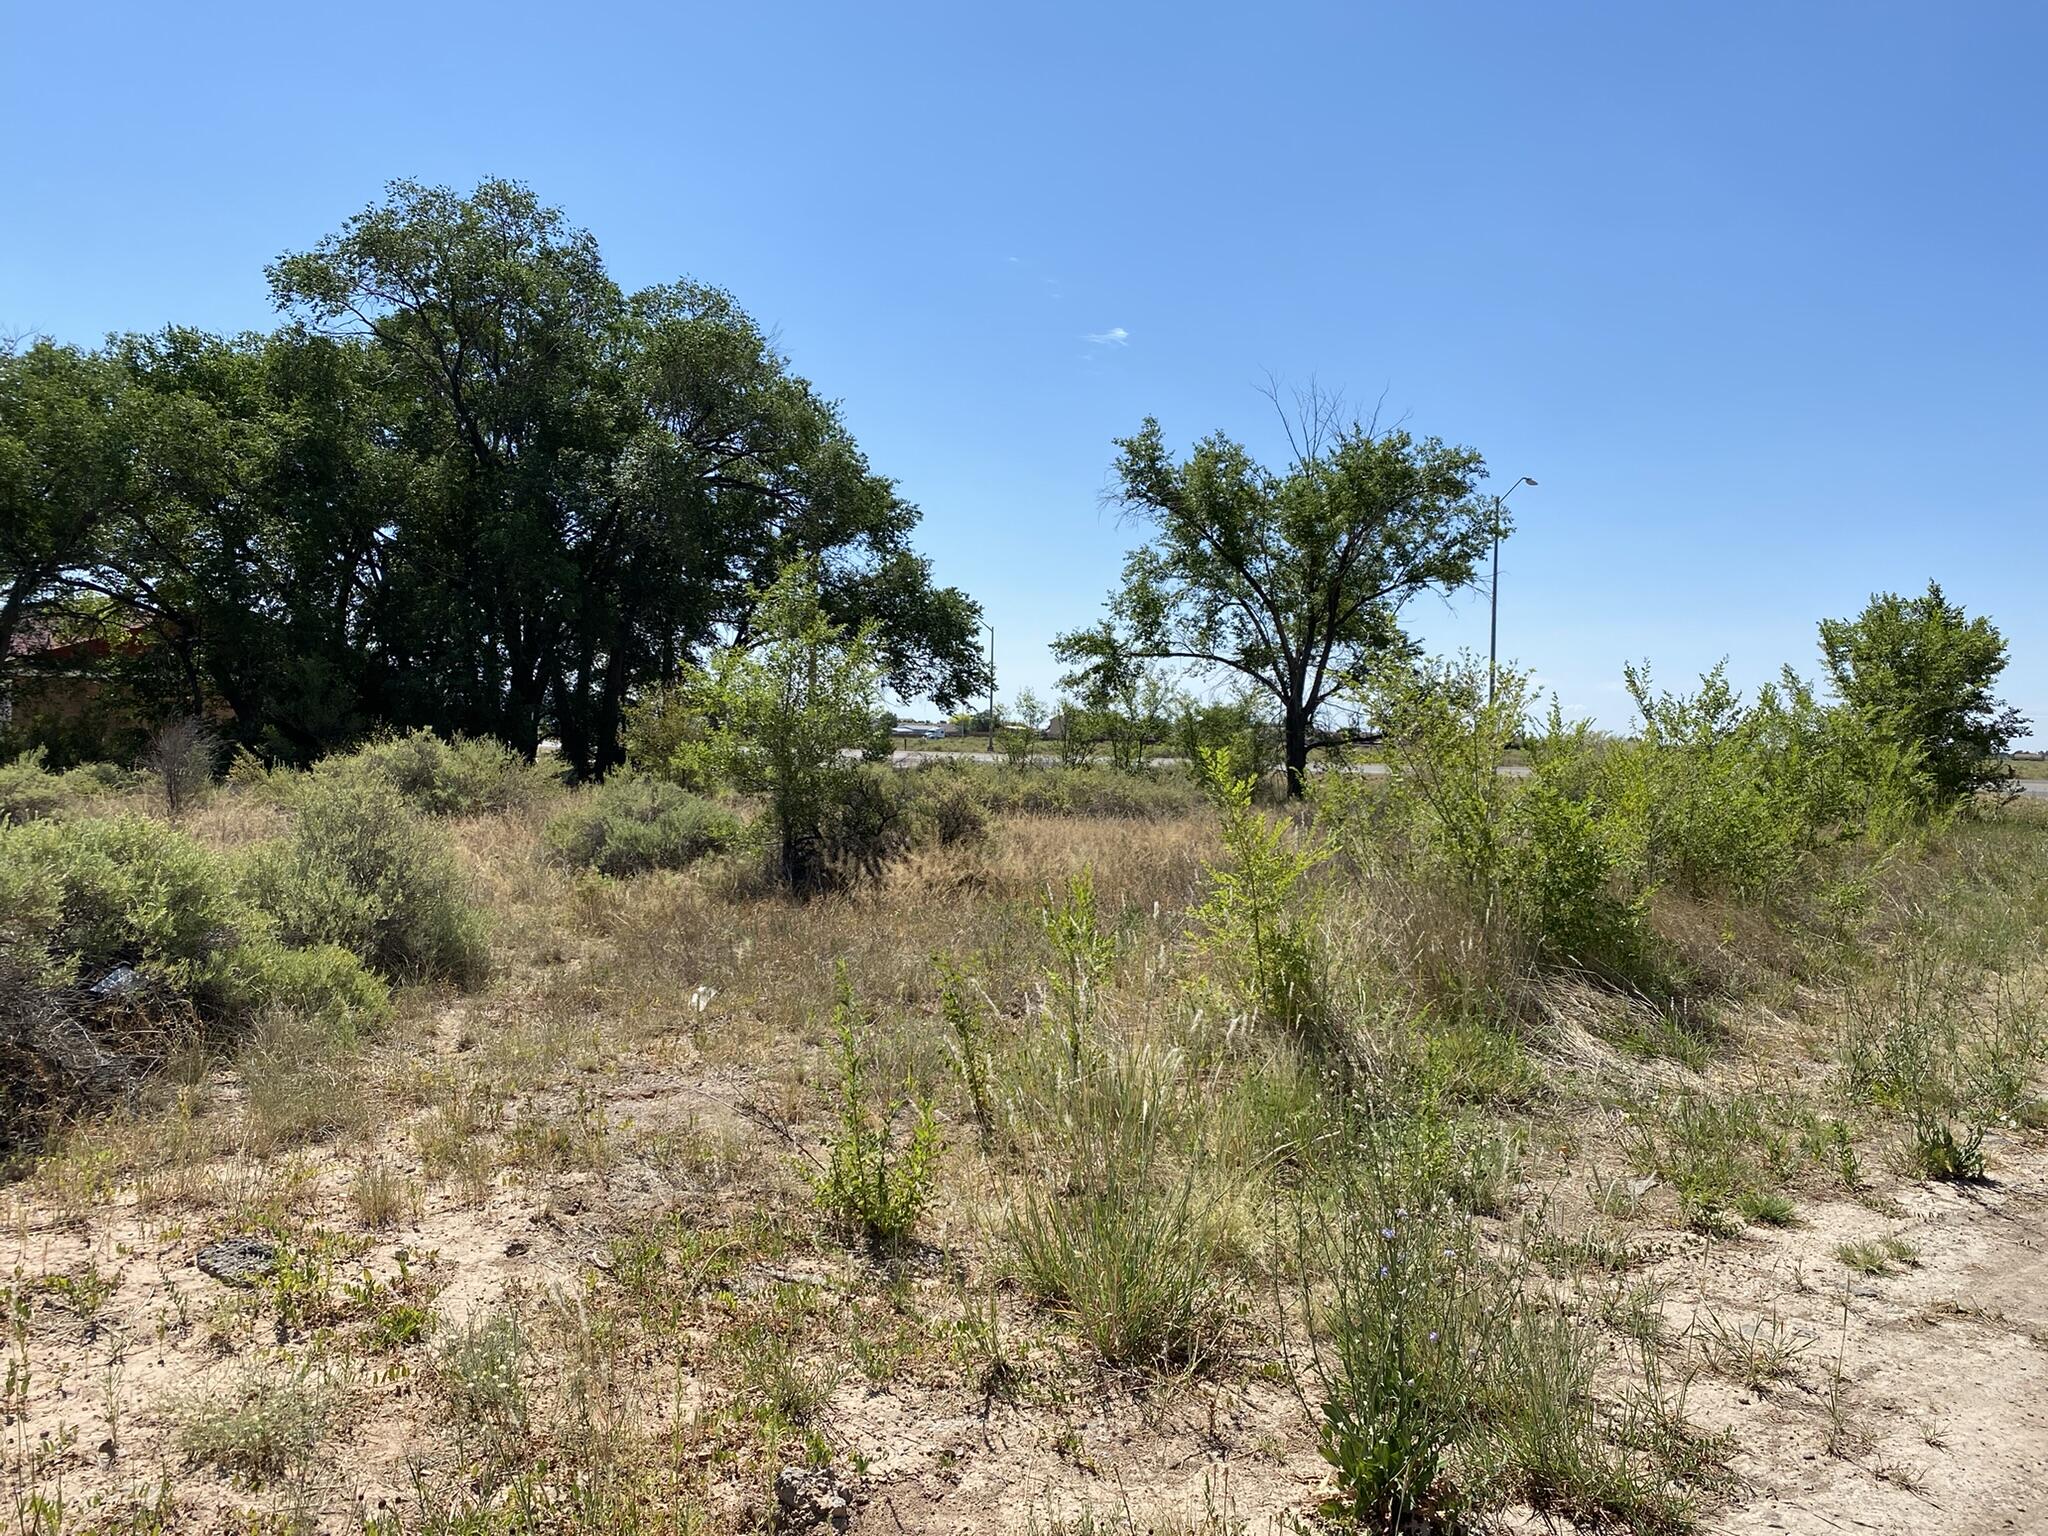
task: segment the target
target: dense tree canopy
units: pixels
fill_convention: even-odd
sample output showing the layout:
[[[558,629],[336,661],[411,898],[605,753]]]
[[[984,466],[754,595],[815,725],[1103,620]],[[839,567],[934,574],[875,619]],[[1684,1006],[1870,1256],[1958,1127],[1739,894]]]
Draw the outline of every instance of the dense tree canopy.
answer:
[[[1240,675],[1272,697],[1281,718],[1290,793],[1301,793],[1309,753],[1327,740],[1318,733],[1318,712],[1372,657],[1407,646],[1397,619],[1406,602],[1425,590],[1449,591],[1468,584],[1495,530],[1494,511],[1474,494],[1484,463],[1476,451],[1340,420],[1330,399],[1311,395],[1304,403],[1292,461],[1283,472],[1263,467],[1240,445],[1219,433],[1202,440],[1185,460],[1175,461],[1155,419],[1118,444],[1118,500],[1151,533],[1151,541],[1130,552],[1104,624],[1062,636],[1055,649],[1077,669],[1068,682],[1081,689],[1114,685],[1144,659],[1169,660]]]
[[[301,758],[387,725],[495,735],[530,753],[551,732],[582,772],[616,763],[623,708],[636,687],[673,676],[708,646],[745,639],[750,600],[793,558],[813,559],[823,603],[839,622],[870,622],[893,688],[950,702],[979,686],[978,610],[962,592],[937,586],[908,541],[919,513],[870,468],[831,403],[791,371],[758,327],[723,290],[685,282],[628,295],[608,276],[594,240],[518,185],[493,180],[466,196],[403,181],[321,243],[270,268],[271,289],[288,322],[273,334],[224,338],[181,329],[116,340],[98,354],[38,344],[0,360],[0,641],[30,619],[146,631],[148,662],[127,667],[163,712],[226,705],[242,740]]]
[[[1892,593],[1876,594],[1857,618],[1823,620],[1819,629],[1822,658],[1833,688],[1869,735],[1912,753],[1936,800],[1955,803],[1982,789],[2001,787],[2013,774],[2003,755],[2029,722],[1992,692],[2007,663],[2007,642],[1986,617],[1971,618],[1932,581],[1923,595],[1908,599]]]

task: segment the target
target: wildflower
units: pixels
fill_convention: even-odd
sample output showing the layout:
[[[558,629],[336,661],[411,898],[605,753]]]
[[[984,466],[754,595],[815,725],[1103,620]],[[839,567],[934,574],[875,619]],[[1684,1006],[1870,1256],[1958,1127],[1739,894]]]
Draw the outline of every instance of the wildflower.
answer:
[[[1396,1235],[1395,1229],[1391,1227],[1386,1227],[1381,1229],[1381,1235],[1384,1239],[1392,1241]]]

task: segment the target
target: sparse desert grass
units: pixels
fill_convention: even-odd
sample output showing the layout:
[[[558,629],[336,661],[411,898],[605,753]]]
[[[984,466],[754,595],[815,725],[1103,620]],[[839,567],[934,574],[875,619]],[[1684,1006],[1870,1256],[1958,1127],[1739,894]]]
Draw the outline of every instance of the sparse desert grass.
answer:
[[[1834,1249],[1835,1256],[1844,1266],[1858,1273],[1875,1277],[1894,1275],[1918,1263],[1918,1254],[1913,1245],[1895,1236],[1846,1242]]]
[[[240,1373],[221,1385],[189,1397],[176,1409],[178,1450],[195,1462],[258,1483],[306,1472],[329,1432],[340,1409],[342,1393],[336,1383],[310,1368],[256,1368]]]

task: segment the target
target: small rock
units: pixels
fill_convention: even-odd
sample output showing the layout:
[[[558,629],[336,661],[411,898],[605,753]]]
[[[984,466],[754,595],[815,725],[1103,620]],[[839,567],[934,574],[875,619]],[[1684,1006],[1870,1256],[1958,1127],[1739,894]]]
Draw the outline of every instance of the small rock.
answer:
[[[237,1235],[206,1245],[197,1252],[195,1263],[203,1273],[228,1284],[247,1285],[274,1272],[277,1266],[277,1247],[267,1239],[251,1235]]]
[[[529,1240],[522,1238],[516,1238],[506,1244],[505,1251],[506,1256],[515,1258],[523,1256],[529,1252],[531,1246]]]
[[[781,1523],[785,1529],[802,1529],[825,1524],[836,1530],[845,1530],[853,1513],[847,1493],[832,1468],[785,1467],[778,1472],[775,1481],[776,1500],[785,1518]]]

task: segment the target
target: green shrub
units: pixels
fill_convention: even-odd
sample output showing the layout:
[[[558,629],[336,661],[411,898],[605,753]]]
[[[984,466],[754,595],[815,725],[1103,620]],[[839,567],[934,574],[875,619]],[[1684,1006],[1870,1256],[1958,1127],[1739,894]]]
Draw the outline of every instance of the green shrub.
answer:
[[[90,984],[119,965],[131,965],[147,980],[191,1000],[204,1016],[242,1012],[260,1000],[259,979],[250,964],[250,949],[268,939],[267,925],[237,894],[229,865],[174,828],[143,817],[121,816],[32,823],[0,830],[0,910],[12,941],[32,957],[31,969],[55,985]]]
[[[110,762],[88,762],[70,768],[60,776],[64,790],[75,798],[86,799],[103,795],[120,793],[134,788],[140,780],[140,774]]]
[[[355,1044],[369,1027],[382,1020],[389,1011],[389,990],[384,980],[347,949],[330,943],[300,949],[274,943],[250,947],[245,956],[254,990],[267,1006],[320,1022],[325,1038],[338,1049]]]
[[[64,779],[45,770],[46,754],[40,747],[21,754],[10,763],[0,764],[0,819],[19,823],[54,816],[67,806],[71,798]]]
[[[1330,854],[1327,842],[1303,840],[1288,818],[1264,814],[1252,805],[1253,779],[1234,774],[1228,749],[1202,752],[1197,770],[1221,817],[1226,860],[1208,871],[1209,891],[1191,914],[1199,928],[1201,948],[1224,969],[1236,1000],[1249,1014],[1303,1036],[1319,1032],[1327,1017],[1317,949],[1315,892],[1302,883]]]
[[[1622,831],[1620,842],[1646,886],[1676,883],[1689,891],[1766,898],[1776,894],[1790,878],[1816,833],[1806,784],[1789,772],[1788,744],[1775,729],[1788,723],[1764,708],[1745,708],[1718,666],[1703,677],[1696,694],[1653,693],[1647,669],[1630,666],[1624,675],[1643,722],[1640,737],[1606,754],[1603,798]]]
[[[835,1018],[840,1094],[839,1124],[812,1182],[819,1207],[862,1234],[873,1248],[887,1248],[907,1237],[934,1188],[940,1140],[932,1102],[914,1094],[906,1082],[902,1097],[873,1093],[862,1033],[869,1027],[842,965],[838,973]],[[908,1115],[908,1131],[900,1134],[897,1123]]]
[[[944,847],[976,842],[987,833],[987,809],[971,784],[960,778],[925,779],[921,777],[902,782],[915,839]]]
[[[446,740],[427,729],[373,741],[352,754],[325,759],[315,771],[318,776],[366,775],[391,786],[415,811],[434,816],[462,816],[519,809],[534,804],[555,787],[555,777],[548,769],[526,761],[517,751],[494,739],[458,736]]]
[[[731,846],[742,832],[740,820],[714,802],[663,781],[620,772],[579,798],[571,808],[547,823],[543,842],[553,860],[574,867],[587,867],[616,878],[655,869],[679,869]]]
[[[482,916],[469,904],[446,834],[410,811],[396,787],[372,776],[315,774],[296,793],[293,825],[286,837],[257,849],[249,860],[246,884],[258,906],[272,915],[284,940],[295,945],[337,944],[388,977],[440,977],[466,984],[479,979],[487,965],[487,947]]]
[[[1855,620],[1823,620],[1820,627],[1823,660],[1835,688],[1854,715],[1860,734],[1889,743],[1909,755],[1919,771],[1920,799],[1934,805],[1961,803],[1980,790],[2008,791],[2013,770],[2001,759],[2014,739],[2025,734],[2027,721],[1991,691],[2008,663],[2007,642],[1987,618],[1968,619],[1960,605],[1950,603],[1932,581],[1923,595],[1912,598],[1877,593]]]
[[[340,1049],[386,1014],[387,990],[353,956],[336,949],[291,950],[279,942],[267,917],[241,894],[231,865],[174,828],[140,817],[88,817],[0,828],[0,1150],[25,1142],[62,1113],[108,1099],[157,1067],[181,1021],[213,1032],[242,1030],[260,1013],[295,1016],[305,1030]]]
[[[637,717],[634,739],[662,759],[641,766],[691,786],[719,780],[766,796],[762,830],[775,834],[775,877],[804,895],[871,875],[905,842],[902,801],[886,772],[847,758],[848,750],[870,753],[877,746],[880,694],[886,665],[875,625],[844,626],[834,622],[823,601],[816,562],[802,557],[789,563],[759,596],[750,623],[753,643],[723,648],[664,693],[660,705]]]
[[[888,863],[912,845],[913,824],[895,771],[882,765],[848,763],[819,786],[817,797],[809,802],[810,832],[798,840],[800,866],[812,872],[796,884],[811,889],[841,888],[878,878]],[[786,857],[789,844],[785,834],[783,845]]]
[[[1040,911],[1040,924],[1054,955],[1045,975],[1049,1000],[1056,1006],[1063,1029],[1070,1069],[1078,1072],[1091,1051],[1091,1039],[1101,989],[1117,956],[1117,934],[1101,921],[1091,871],[1085,868],[1071,876],[1063,893],[1051,893]]]

